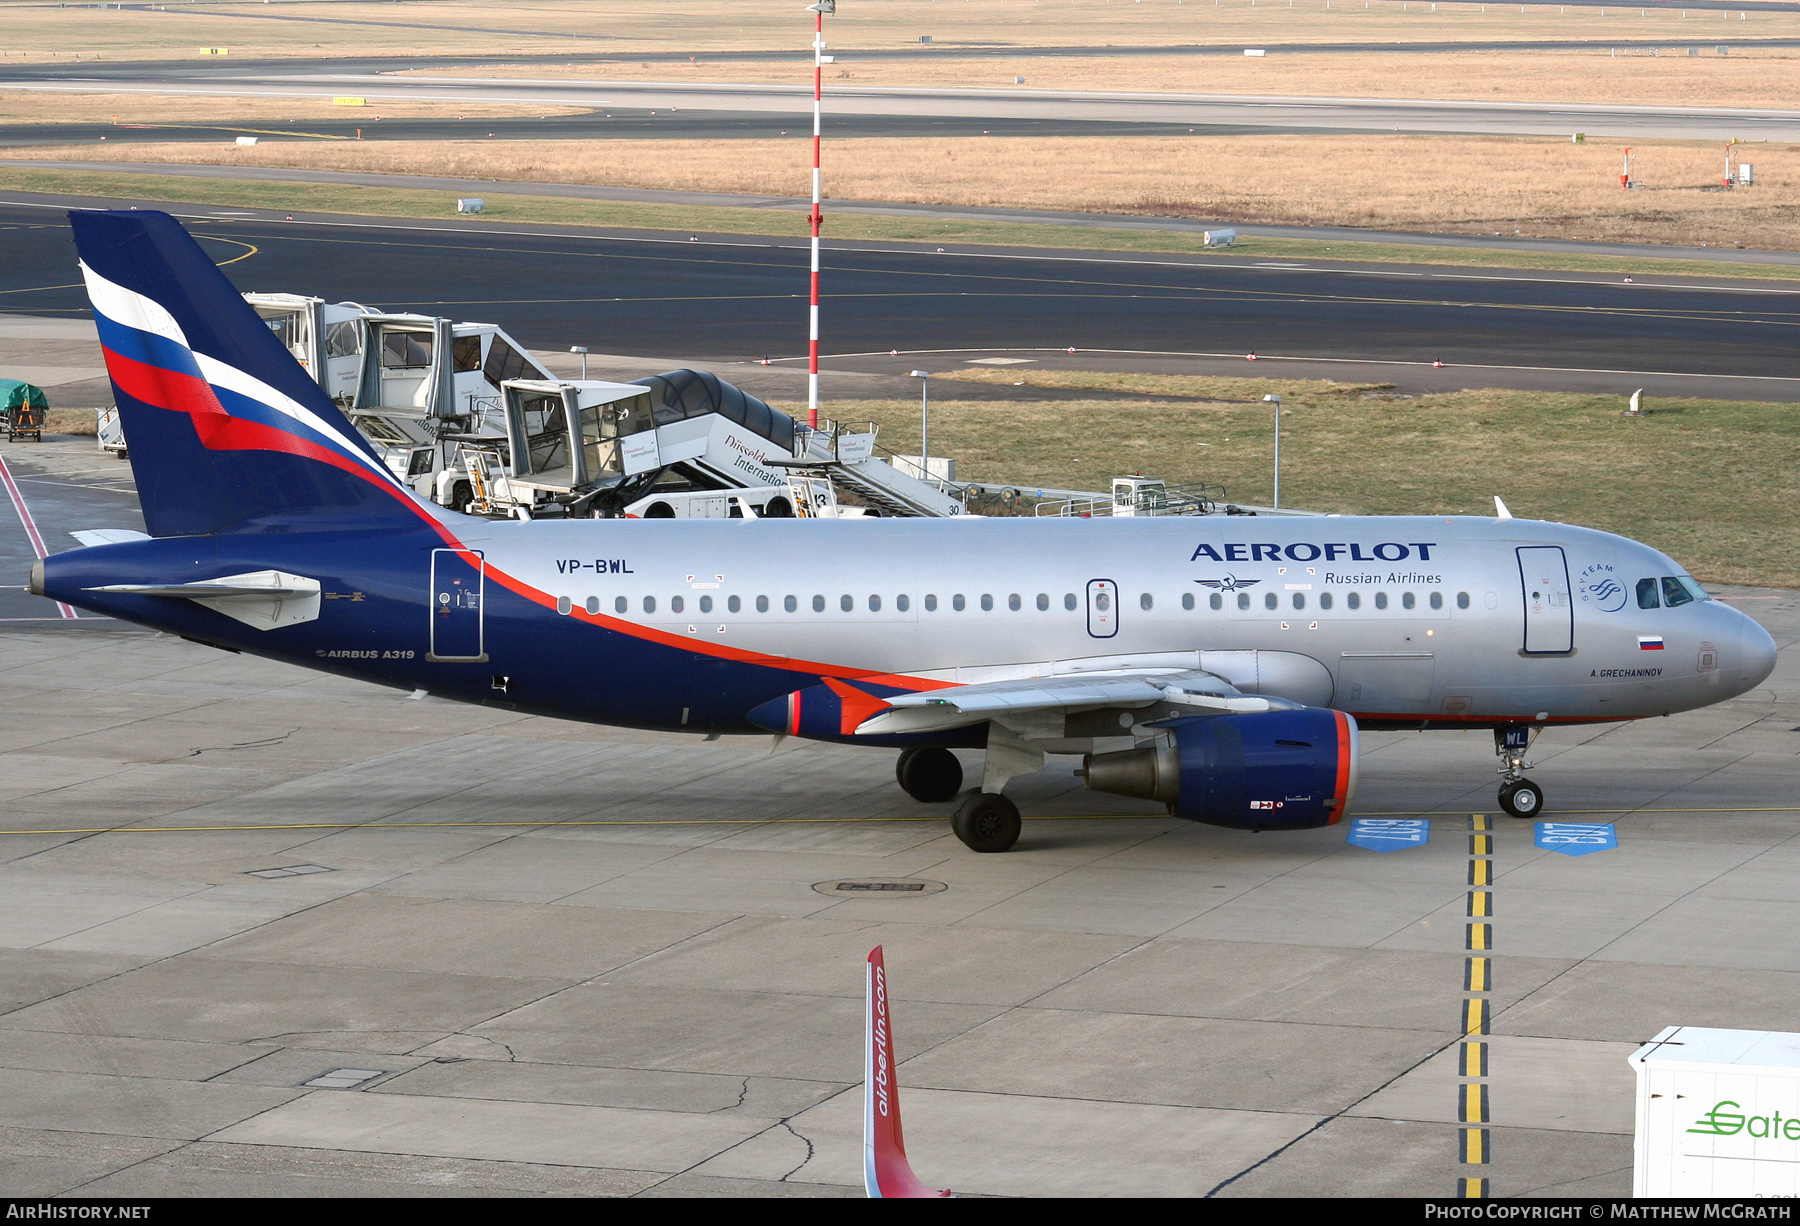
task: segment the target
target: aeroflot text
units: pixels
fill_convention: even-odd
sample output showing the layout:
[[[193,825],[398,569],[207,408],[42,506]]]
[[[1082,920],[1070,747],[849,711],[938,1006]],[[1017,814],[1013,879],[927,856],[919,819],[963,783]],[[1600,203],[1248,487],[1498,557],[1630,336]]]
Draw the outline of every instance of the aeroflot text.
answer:
[[[1431,561],[1430,550],[1437,547],[1436,543],[1407,543],[1387,542],[1375,545],[1365,554],[1365,546],[1359,543],[1295,543],[1284,546],[1276,543],[1227,543],[1216,546],[1205,543],[1199,544],[1189,560],[1196,561],[1205,558],[1216,562],[1237,561],[1335,561],[1341,558],[1353,561],[1400,561],[1415,556],[1422,561]]]

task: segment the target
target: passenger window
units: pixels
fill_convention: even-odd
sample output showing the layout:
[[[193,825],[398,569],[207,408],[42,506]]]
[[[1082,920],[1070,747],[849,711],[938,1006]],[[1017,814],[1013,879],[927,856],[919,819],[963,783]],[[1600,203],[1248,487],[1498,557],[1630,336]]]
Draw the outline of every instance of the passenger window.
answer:
[[[897,611],[904,613],[908,611],[910,607],[910,600],[908,595],[904,594],[897,595],[895,604]]]
[[[870,612],[880,612],[882,605],[882,601],[879,595],[871,594],[868,599],[868,608]]]
[[[656,597],[651,596],[647,596],[643,598],[643,611],[647,614],[655,614],[657,607]]]
[[[1069,611],[1075,611],[1078,605],[1077,596],[1073,593],[1066,593],[1064,599],[1064,608]]]
[[[600,601],[598,597],[594,596],[590,596],[585,602],[585,608],[588,614],[595,615],[599,613],[600,607]]]
[[[992,611],[993,607],[993,598],[991,594],[983,594],[980,599],[980,603],[982,611]]]
[[[755,604],[755,608],[758,613],[767,613],[770,607],[769,600],[766,595],[759,595],[756,599]]]
[[[964,611],[966,607],[966,599],[961,593],[953,595],[952,606],[954,611]]]
[[[1468,592],[1458,592],[1456,602],[1457,608],[1461,610],[1466,610],[1470,608],[1470,597]]]
[[[825,609],[826,604],[824,596],[816,594],[812,599],[812,610],[816,613],[822,613]]]
[[[1140,605],[1141,609],[1148,611],[1153,608],[1153,597],[1151,593],[1146,592],[1141,594],[1140,599]]]
[[[678,614],[683,612],[685,607],[684,598],[680,595],[672,597],[670,604],[671,611]]]
[[[1295,610],[1303,610],[1306,606],[1306,596],[1302,593],[1297,592],[1293,594],[1292,605]]]
[[[705,613],[711,613],[713,606],[713,598],[709,595],[701,597],[699,601],[699,611]]]
[[[1692,593],[1688,591],[1679,578],[1673,577],[1663,577],[1662,582],[1662,594],[1665,607],[1674,608],[1691,602],[1694,598]]]
[[[1361,604],[1360,593],[1352,591],[1346,597],[1347,607],[1351,610],[1358,610]]]
[[[1376,610],[1385,610],[1388,606],[1388,595],[1384,592],[1379,592],[1375,594],[1374,603]]]
[[[1044,593],[1039,593],[1036,598],[1036,606],[1039,611],[1048,611],[1050,602],[1048,595]]]
[[[847,613],[852,611],[854,607],[854,599],[850,594],[845,594],[840,597],[840,607],[841,611]]]
[[[1271,610],[1275,610],[1278,606],[1279,598],[1275,592],[1272,591],[1265,593],[1264,604],[1266,609]]]
[[[1636,587],[1636,596],[1637,604],[1640,609],[1654,609],[1660,607],[1659,588],[1658,580],[1654,578],[1645,578],[1638,581]]]
[[[935,594],[929,594],[925,597],[924,604],[925,610],[929,612],[935,612],[938,607],[938,600]]]
[[[628,610],[628,598],[621,596],[617,596],[614,603],[615,612],[619,614],[625,614]]]
[[[1213,610],[1220,610],[1223,606],[1223,601],[1220,593],[1214,592],[1209,596],[1209,607]]]
[[[1443,608],[1443,600],[1441,592],[1434,591],[1429,594],[1429,604],[1432,609],[1437,610]]]
[[[1319,601],[1321,610],[1329,610],[1333,607],[1334,599],[1333,595],[1329,592],[1323,592],[1320,596]]]
[[[557,612],[561,615],[570,615],[572,608],[572,603],[570,598],[566,596],[559,596],[556,603]]]
[[[1185,611],[1191,611],[1195,606],[1194,594],[1192,592],[1183,593],[1182,600],[1182,606]]]
[[[791,614],[797,612],[797,599],[794,595],[789,595],[784,598],[784,611]]]
[[[1015,593],[1008,596],[1008,606],[1010,611],[1020,611],[1022,606],[1021,598],[1019,594]]]
[[[738,596],[734,595],[728,598],[727,607],[729,612],[734,614],[741,612],[741,601]]]
[[[1414,593],[1410,592],[1403,593],[1402,600],[1402,608],[1409,610],[1414,609],[1416,602]]]
[[[1248,593],[1239,592],[1237,599],[1237,607],[1241,610],[1248,610],[1251,604],[1250,597]]]

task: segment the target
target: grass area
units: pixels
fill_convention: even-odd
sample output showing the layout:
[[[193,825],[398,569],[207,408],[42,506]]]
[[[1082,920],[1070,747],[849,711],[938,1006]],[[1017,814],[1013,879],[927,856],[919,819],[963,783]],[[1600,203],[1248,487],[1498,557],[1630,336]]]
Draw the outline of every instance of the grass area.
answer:
[[[949,140],[869,138],[833,140],[827,152],[826,181],[832,195],[849,199],[1183,217],[1231,223],[1303,224],[1603,241],[1800,249],[1800,146],[1767,144],[1740,147],[1741,158],[1756,165],[1755,187],[1718,191],[1724,172],[1722,146],[1711,142],[1637,142],[1631,172],[1643,189],[1626,193],[1619,184],[1624,142],[1597,139],[1582,145],[1543,136],[1266,135],[1222,137],[1008,137]],[[426,175],[798,197],[808,191],[812,149],[802,127],[786,140],[280,141],[245,148],[227,142],[39,147],[23,152],[32,159],[114,160]],[[1254,167],[1254,173],[1222,173],[1224,167]]]
[[[1800,279],[1800,266],[1651,259],[1495,249],[1247,237],[1230,249],[1204,249],[1199,235],[1182,232],[834,214],[828,219],[827,234],[838,239],[1201,255],[1221,260],[1302,259],[1790,281]],[[454,218],[454,194],[408,189],[185,178],[99,171],[46,171],[8,167],[0,160],[0,189],[121,201],[152,201],[370,216],[436,219]],[[471,221],[574,225],[698,233],[799,237],[806,233],[805,215],[796,211],[582,201],[555,197],[487,196],[487,211]]]
[[[1695,43],[1701,54],[1689,57],[1687,44],[1655,48],[1588,48],[1565,50],[1283,54],[1276,51],[1265,57],[1170,55],[997,57],[883,60],[842,53],[826,74],[827,106],[833,86],[922,86],[990,89],[1161,92],[1200,94],[1407,98],[1657,106],[1800,107],[1800,52],[1787,49],[1736,48],[1721,58],[1714,42]],[[791,59],[762,61],[709,60],[702,54],[691,63],[614,61],[415,69],[401,75],[588,80],[798,84],[810,81],[811,66]]]
[[[376,121],[388,118],[465,117],[469,119],[574,114],[589,108],[512,104],[380,101],[363,106],[340,106],[325,98],[279,98],[253,95],[233,96],[163,95],[133,93],[92,94],[23,90],[0,90],[0,123],[15,124],[105,123],[174,125],[321,120]]]
[[[1491,515],[1496,494],[1519,516],[1575,523],[1625,535],[1663,549],[1705,581],[1800,588],[1800,569],[1790,547],[1800,528],[1792,475],[1800,461],[1800,405],[1703,400],[1652,401],[1645,418],[1623,418],[1621,397],[1500,391],[1398,396],[1384,387],[1307,381],[1032,371],[978,372],[983,380],[1192,397],[1191,401],[957,401],[947,385],[932,399],[933,452],[957,457],[960,478],[1103,490],[1113,475],[1142,470],[1176,483],[1222,483],[1233,501],[1268,503],[1273,415],[1260,396],[1271,391],[1283,396],[1283,496],[1286,504],[1326,513]],[[883,400],[831,404],[833,418],[880,422],[882,445],[902,453],[918,447],[917,401]]]
[[[9,54],[18,58],[198,59],[201,47],[229,47],[232,57],[365,55],[494,54],[651,50],[695,52],[713,49],[805,49],[813,24],[794,0],[688,0],[680,5],[629,0],[473,0],[404,6],[387,3],[180,4],[138,8],[56,8],[31,0],[0,4]],[[938,45],[1060,46],[1238,44],[1255,47],[1267,43],[1583,39],[1650,39],[1715,43],[1800,34],[1800,13],[1764,10],[1727,13],[1659,7],[1605,8],[1380,0],[1298,0],[1291,6],[1246,0],[1136,0],[981,0],[977,3],[936,3],[931,0],[864,0],[827,19],[827,37],[836,48],[916,46],[927,35]]]

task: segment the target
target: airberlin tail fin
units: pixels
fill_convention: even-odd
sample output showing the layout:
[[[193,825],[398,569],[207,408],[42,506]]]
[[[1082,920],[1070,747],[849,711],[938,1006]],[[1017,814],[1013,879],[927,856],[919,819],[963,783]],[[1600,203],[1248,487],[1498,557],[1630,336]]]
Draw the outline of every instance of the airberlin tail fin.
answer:
[[[952,1195],[949,1191],[932,1189],[913,1174],[904,1149],[888,1001],[888,993],[882,946],[871,950],[867,960],[867,1029],[865,1055],[865,1184],[869,1198],[940,1198]]]

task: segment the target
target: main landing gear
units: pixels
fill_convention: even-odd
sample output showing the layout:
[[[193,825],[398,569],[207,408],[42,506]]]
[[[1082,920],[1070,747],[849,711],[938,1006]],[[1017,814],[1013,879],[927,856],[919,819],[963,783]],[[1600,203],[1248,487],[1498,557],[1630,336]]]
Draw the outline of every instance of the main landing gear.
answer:
[[[1539,786],[1525,778],[1524,772],[1533,768],[1533,763],[1525,760],[1524,755],[1535,735],[1535,729],[1527,726],[1500,728],[1494,731],[1496,752],[1503,762],[1498,772],[1502,778],[1497,800],[1500,807],[1511,816],[1520,819],[1529,819],[1538,815],[1544,803],[1544,794]]]
[[[1017,806],[996,791],[973,791],[965,797],[952,816],[952,830],[965,845],[976,852],[1004,852],[1015,846],[1023,824]],[[963,766],[953,753],[943,748],[914,748],[903,751],[896,762],[896,780],[909,796],[922,803],[942,803],[954,800],[963,788]]]

